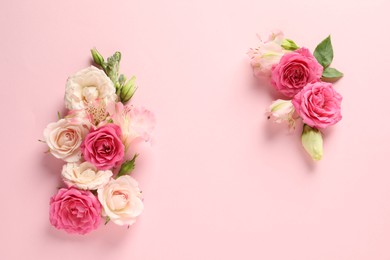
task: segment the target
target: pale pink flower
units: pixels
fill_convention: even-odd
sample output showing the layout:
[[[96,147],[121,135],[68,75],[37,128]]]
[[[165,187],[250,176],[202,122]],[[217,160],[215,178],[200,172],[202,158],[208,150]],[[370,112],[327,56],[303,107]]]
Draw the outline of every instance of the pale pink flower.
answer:
[[[293,105],[291,100],[285,100],[279,99],[272,102],[272,103],[267,110],[266,113],[269,119],[272,118],[276,123],[280,123],[284,122],[288,123],[290,129],[293,130],[295,127],[295,120],[296,118],[295,113],[295,109]]]
[[[78,162],[81,158],[81,152],[80,147],[84,138],[88,133],[91,126],[85,122],[81,120],[75,119],[67,119],[65,118],[53,123],[48,124],[48,125],[44,130],[44,138],[49,148],[49,152],[54,156],[67,162]]]
[[[281,44],[284,38],[283,32],[277,30],[273,32],[269,35],[268,39],[263,42],[259,36],[260,42],[258,47],[253,49],[251,48],[248,52],[249,57],[250,55],[251,61],[251,65],[253,69],[254,75],[258,78],[263,78],[261,77],[269,78],[271,75],[272,68],[279,62],[281,58],[285,53],[289,52],[281,47]]]
[[[118,102],[119,103],[112,103],[107,106],[107,110],[109,114],[109,118],[113,120],[113,122],[121,127],[122,133],[122,140],[125,146],[126,152],[134,140],[140,139],[148,142],[151,138],[151,134],[154,128],[155,124],[155,119],[154,115],[150,111],[145,109],[145,108],[128,105],[124,106],[122,103]]]
[[[95,190],[103,186],[108,183],[113,174],[111,170],[99,170],[92,164],[88,162],[81,163],[68,163],[63,166],[62,172],[62,176],[65,182],[69,187],[74,186],[80,189],[85,190]]]
[[[137,217],[142,213],[144,207],[143,205],[141,193],[137,181],[129,175],[123,175],[116,179],[112,179],[107,185],[98,189],[98,198],[103,207],[105,215],[109,217],[111,221],[118,225],[131,225],[135,222]]]

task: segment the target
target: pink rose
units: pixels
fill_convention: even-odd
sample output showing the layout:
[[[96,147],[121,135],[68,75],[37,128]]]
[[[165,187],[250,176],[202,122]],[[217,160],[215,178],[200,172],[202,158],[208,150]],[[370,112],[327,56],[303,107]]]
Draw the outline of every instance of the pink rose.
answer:
[[[323,67],[319,64],[315,58],[310,52],[307,48],[302,48],[293,52],[285,54],[281,59],[279,63],[273,68],[272,73],[272,83],[277,90],[284,95],[291,98],[295,96],[304,87],[309,83],[311,83],[319,81],[322,75]]]
[[[65,189],[67,188],[63,188],[58,191],[59,192],[50,199],[50,223],[58,229],[62,229],[69,233],[85,234],[97,228],[101,221],[101,217],[102,207],[97,198],[89,191],[84,191],[73,188]]]
[[[83,151],[83,153],[85,160],[93,164],[100,170],[106,170],[114,167],[122,161],[124,157],[124,145],[121,140],[121,135],[122,135],[120,127],[114,124],[107,124],[92,131],[87,135],[81,147]]]
[[[321,82],[317,82],[315,83],[311,83],[304,87],[301,92],[296,95],[293,99],[292,102],[296,110],[299,115],[303,120],[303,122],[312,127],[319,128],[325,128],[336,123],[341,120],[342,116],[341,115],[340,108],[342,99],[341,95],[335,91],[331,83]]]

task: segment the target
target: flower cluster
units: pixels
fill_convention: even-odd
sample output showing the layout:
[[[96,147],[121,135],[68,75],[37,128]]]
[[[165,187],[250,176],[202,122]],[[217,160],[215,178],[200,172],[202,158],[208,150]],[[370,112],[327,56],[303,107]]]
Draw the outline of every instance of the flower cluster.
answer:
[[[44,131],[44,142],[48,145],[49,151],[53,156],[65,162],[61,175],[66,187],[60,189],[50,200],[50,223],[58,229],[62,229],[69,233],[85,234],[97,228],[101,222],[102,217],[119,225],[132,225],[143,210],[143,203],[140,189],[136,180],[129,175],[134,168],[137,155],[134,150],[134,143],[138,140],[150,140],[155,121],[153,114],[148,110],[128,104],[136,89],[134,76],[128,81],[123,74],[119,75],[119,64],[121,55],[118,51],[105,62],[97,49],[91,50],[93,59],[101,69],[91,66],[80,71],[67,79],[65,90],[65,107],[69,110],[64,118],[59,117],[58,121],[49,124]]]
[[[323,143],[321,130],[333,125],[341,120],[341,106],[342,96],[335,90],[330,82],[334,82],[344,75],[334,68],[329,67],[333,59],[333,48],[331,42],[330,36],[321,42],[314,50],[313,54],[306,48],[297,46],[295,42],[289,39],[285,38],[281,31],[274,31],[265,42],[260,39],[260,44],[256,49],[251,49],[248,53],[251,59],[251,64],[255,76],[269,81],[274,87],[284,98],[276,100],[271,104],[267,111],[268,118],[272,118],[278,123],[287,122],[291,130],[294,129],[296,119],[301,118],[303,122],[302,143],[305,149],[314,160],[321,160],[323,152]]]

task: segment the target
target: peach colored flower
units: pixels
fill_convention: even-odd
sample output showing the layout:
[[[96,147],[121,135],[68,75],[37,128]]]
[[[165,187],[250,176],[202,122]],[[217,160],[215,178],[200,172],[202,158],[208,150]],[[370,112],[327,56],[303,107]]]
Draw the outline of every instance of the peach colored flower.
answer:
[[[111,170],[99,170],[92,164],[88,162],[80,163],[69,163],[63,166],[62,172],[62,176],[65,183],[69,186],[74,186],[80,189],[85,190],[95,190],[103,186],[108,183],[113,174]]]
[[[76,120],[61,119],[58,121],[50,124],[45,128],[44,133],[44,138],[49,148],[50,153],[57,158],[61,159],[67,162],[76,162],[80,160],[81,156],[81,152],[80,147],[84,138],[89,131],[89,126],[83,122]]]
[[[65,106],[70,110],[78,109],[82,109],[88,106],[88,104],[95,102],[96,100],[100,100],[106,103],[118,100],[117,99],[115,87],[112,82],[103,71],[93,66],[89,67],[79,71],[72,76],[68,78],[66,85],[65,94]]]
[[[131,225],[135,222],[137,217],[142,213],[144,207],[142,200],[141,192],[135,179],[128,175],[123,175],[116,179],[112,179],[108,184],[103,187],[98,189],[98,198],[103,207],[105,215],[109,217],[111,221],[118,225]]]

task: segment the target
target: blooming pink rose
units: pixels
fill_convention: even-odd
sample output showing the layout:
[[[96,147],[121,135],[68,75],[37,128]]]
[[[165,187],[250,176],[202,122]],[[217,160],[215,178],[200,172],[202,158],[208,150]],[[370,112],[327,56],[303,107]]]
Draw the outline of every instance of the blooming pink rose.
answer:
[[[321,82],[317,82],[315,83],[311,83],[304,87],[301,92],[296,95],[293,99],[292,102],[297,112],[302,119],[304,123],[312,127],[319,128],[325,128],[336,123],[341,120],[342,116],[341,115],[340,109],[342,98],[340,94],[335,91],[331,83]]]
[[[84,141],[81,146],[85,160],[93,164],[100,170],[106,170],[114,167],[122,161],[124,157],[124,145],[121,140],[122,131],[121,131],[120,127],[114,124],[107,124],[92,131],[87,135]]]
[[[315,58],[307,48],[301,48],[293,52],[285,54],[280,60],[280,62],[273,68],[272,73],[272,83],[277,90],[284,95],[291,98],[295,96],[304,87],[309,83],[311,83],[319,81],[322,75],[323,67],[319,64]]]
[[[58,191],[59,192],[50,199],[50,223],[58,229],[62,229],[69,233],[85,234],[97,228],[101,221],[101,217],[102,207],[97,198],[89,191],[84,191],[73,188],[65,189],[67,188],[63,188]]]

